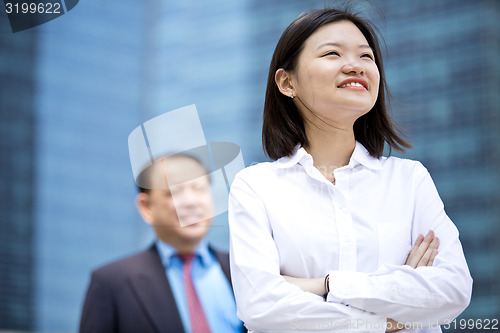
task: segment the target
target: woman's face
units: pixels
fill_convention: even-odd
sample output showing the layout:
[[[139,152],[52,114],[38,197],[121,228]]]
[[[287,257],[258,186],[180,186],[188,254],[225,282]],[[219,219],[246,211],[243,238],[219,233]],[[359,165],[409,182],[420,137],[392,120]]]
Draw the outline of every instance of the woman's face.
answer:
[[[330,124],[343,127],[348,126],[352,127],[356,119],[371,110],[377,99],[380,79],[379,71],[374,58],[374,54],[366,39],[359,29],[351,21],[340,21],[324,25],[312,34],[306,41],[303,49],[298,58],[297,68],[290,75],[290,83],[294,91],[294,102],[304,117],[310,121],[314,121],[318,118]],[[311,117],[310,110],[316,115]]]

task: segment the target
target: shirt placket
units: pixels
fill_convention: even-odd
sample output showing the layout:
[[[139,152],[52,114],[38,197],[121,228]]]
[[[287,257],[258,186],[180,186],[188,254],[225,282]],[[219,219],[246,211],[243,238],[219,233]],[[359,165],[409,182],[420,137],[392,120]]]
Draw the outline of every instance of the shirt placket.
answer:
[[[349,175],[351,171],[349,168],[345,168],[335,170],[336,186],[330,186],[329,192],[332,199],[335,215],[335,224],[337,229],[339,244],[339,270],[348,271],[356,271],[357,265],[356,238],[354,225],[350,211],[348,201],[346,197],[348,195]]]

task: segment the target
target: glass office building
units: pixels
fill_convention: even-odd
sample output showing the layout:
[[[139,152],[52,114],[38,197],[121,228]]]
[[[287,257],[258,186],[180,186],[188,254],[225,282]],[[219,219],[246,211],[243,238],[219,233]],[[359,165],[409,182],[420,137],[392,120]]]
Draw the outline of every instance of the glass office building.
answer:
[[[0,287],[0,328],[15,328],[25,330],[32,330],[35,311],[33,299],[35,276],[35,265],[34,254],[36,247],[34,240],[35,219],[33,194],[35,166],[35,84],[36,32],[26,31],[16,36],[11,33],[6,16],[0,15],[0,147]]]
[[[405,6],[391,6],[392,2],[379,1],[386,18],[386,39],[389,51],[387,66],[388,80],[397,101],[393,106],[402,125],[408,130],[414,149],[408,153],[408,157],[420,160],[429,170],[444,202],[446,211],[458,228],[474,282],[473,298],[471,304],[462,317],[467,318],[497,318],[500,314],[500,281],[495,278],[500,272],[497,264],[500,260],[500,243],[495,240],[500,233],[499,189],[500,173],[500,118],[498,42],[500,36],[498,4],[493,1],[438,1],[405,2]]]
[[[148,246],[154,237],[141,219],[134,205],[135,189],[128,155],[127,136],[139,124],[160,114],[190,104],[196,104],[207,142],[225,141],[239,144],[247,166],[265,160],[260,137],[264,93],[271,56],[280,34],[292,19],[308,8],[325,6],[325,1],[282,0],[274,1],[136,1],[104,2],[86,0],[58,19],[33,29],[12,34],[5,15],[0,14],[0,115],[0,177],[2,196],[0,202],[0,329],[46,332],[76,332],[84,295],[92,269]],[[460,318],[498,318],[500,311],[500,243],[494,239],[500,232],[499,191],[500,171],[500,104],[498,92],[499,7],[495,0],[467,1],[414,1],[380,0],[374,1],[386,18],[371,11],[386,41],[388,52],[385,63],[389,86],[394,97],[393,112],[415,146],[405,156],[419,160],[429,169],[445,204],[446,211],[458,227],[474,281],[474,292],[471,304]],[[222,214],[209,236],[216,247],[228,249],[226,214]]]

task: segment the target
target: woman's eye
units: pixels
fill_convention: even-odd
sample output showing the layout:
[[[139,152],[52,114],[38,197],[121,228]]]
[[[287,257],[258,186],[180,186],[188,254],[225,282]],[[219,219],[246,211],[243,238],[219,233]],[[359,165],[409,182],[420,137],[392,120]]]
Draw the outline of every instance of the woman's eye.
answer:
[[[326,56],[332,55],[339,56],[339,53],[335,51],[331,51],[327,53],[324,55]]]
[[[364,54],[360,57],[366,57],[372,60],[374,60],[374,59],[373,55],[372,55],[368,53],[366,54]]]

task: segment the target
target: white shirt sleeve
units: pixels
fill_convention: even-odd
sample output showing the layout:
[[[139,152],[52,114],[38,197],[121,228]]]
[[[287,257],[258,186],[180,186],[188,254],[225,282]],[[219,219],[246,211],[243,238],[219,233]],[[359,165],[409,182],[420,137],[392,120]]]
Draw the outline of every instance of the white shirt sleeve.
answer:
[[[412,231],[412,240],[416,239],[419,233],[425,234],[430,230],[434,230],[435,234],[440,239],[439,252],[432,267],[420,267],[416,269],[406,265],[402,266],[386,264],[374,272],[369,273],[341,271],[331,271],[330,276],[330,291],[327,301],[346,305],[391,318],[402,323],[415,323],[427,325],[448,323],[459,315],[469,304],[472,290],[472,280],[464,256],[457,229],[444,211],[444,207],[433,182],[428,172],[419,162],[414,175],[414,198],[414,207]]]
[[[354,301],[354,306],[337,302],[325,302],[322,297],[303,291],[299,288],[286,282],[280,275],[280,253],[273,239],[273,228],[266,213],[265,204],[254,190],[242,177],[243,171],[237,176],[232,185],[229,200],[230,251],[231,275],[239,317],[252,332],[293,332],[302,331],[311,332],[315,331],[332,332],[385,332],[386,317],[374,315],[372,310],[362,309],[354,299],[341,298],[346,301]],[[361,296],[363,290],[356,290],[357,297]],[[336,295],[332,293],[330,297],[346,296],[342,294]],[[344,277],[339,275],[338,280],[344,282]]]

